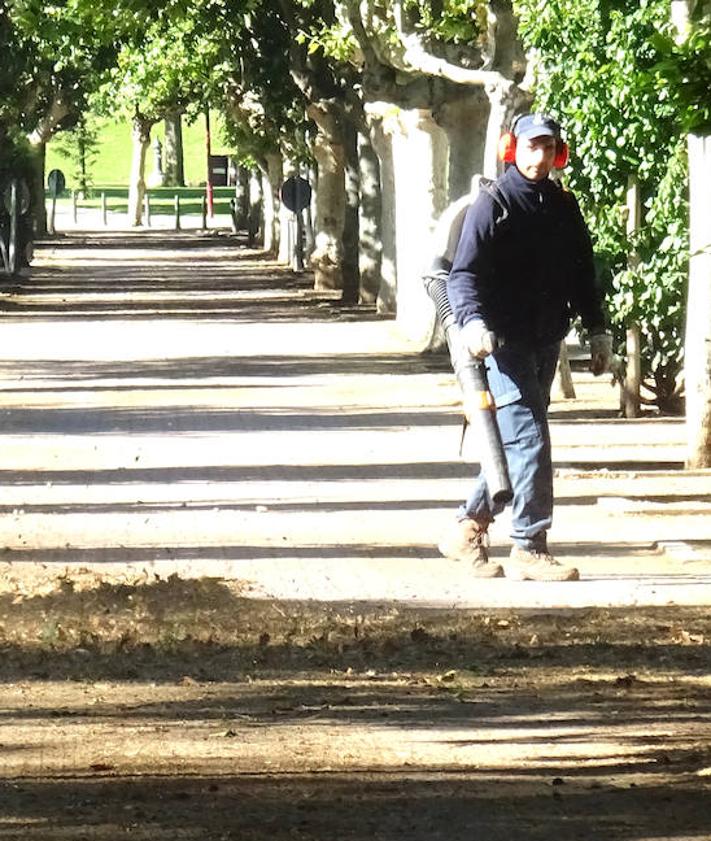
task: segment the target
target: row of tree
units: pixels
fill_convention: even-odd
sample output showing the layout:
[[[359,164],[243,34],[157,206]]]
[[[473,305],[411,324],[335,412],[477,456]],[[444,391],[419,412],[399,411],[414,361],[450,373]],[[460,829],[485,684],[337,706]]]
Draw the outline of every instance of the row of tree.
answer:
[[[422,243],[433,218],[453,198],[467,190],[471,173],[482,169],[495,174],[495,143],[500,128],[520,103],[531,98],[516,87],[526,69],[509,4],[477,1],[434,4],[404,0],[392,3],[319,0],[247,0],[203,0],[155,4],[142,0],[70,0],[55,4],[18,0],[5,6],[2,22],[13,54],[13,91],[28,91],[15,99],[14,114],[0,115],[3,124],[19,125],[30,139],[35,176],[33,180],[40,216],[44,145],[53,132],[74,125],[88,108],[131,117],[135,149],[129,206],[136,222],[140,221],[146,150],[152,125],[172,114],[201,112],[209,104],[226,112],[234,141],[244,162],[259,167],[264,176],[265,236],[267,247],[275,247],[279,234],[275,200],[284,175],[302,164],[314,164],[317,174],[316,249],[312,257],[317,287],[342,288],[345,300],[377,300],[381,310],[402,313],[409,333],[427,333],[428,326],[420,324],[425,303],[417,279],[421,265],[411,247],[398,247],[397,236]],[[423,202],[420,215],[410,224],[395,218]]]
[[[472,174],[497,175],[496,146],[502,128],[533,101],[562,119],[575,154],[569,178],[581,197],[596,240],[602,277],[606,278],[613,321],[622,335],[624,325],[633,320],[645,335],[643,354],[654,401],[666,409],[678,403],[683,361],[683,317],[689,262],[687,135],[704,135],[709,121],[709,37],[711,14],[708,0],[474,0],[171,0],[157,5],[146,0],[16,0],[1,7],[0,44],[8,69],[0,85],[0,141],[19,129],[29,138],[37,197],[43,185],[43,148],[52,133],[77,123],[88,108],[132,119],[134,148],[130,210],[140,223],[146,152],[154,123],[183,113],[190,118],[210,107],[222,109],[241,162],[261,174],[265,246],[277,250],[280,240],[279,187],[285,176],[306,166],[316,175],[315,251],[312,256],[316,287],[341,289],[344,300],[375,302],[382,312],[395,312],[406,335],[426,342],[432,331],[432,311],[419,281],[432,222],[450,202],[468,191]],[[709,373],[708,341],[695,339],[695,362],[705,358],[694,385],[687,374],[687,391],[705,393],[690,463],[711,463],[711,388],[700,381]],[[631,178],[640,185],[644,213],[641,225],[630,232],[621,212]],[[696,275],[708,284],[705,267],[696,259]]]

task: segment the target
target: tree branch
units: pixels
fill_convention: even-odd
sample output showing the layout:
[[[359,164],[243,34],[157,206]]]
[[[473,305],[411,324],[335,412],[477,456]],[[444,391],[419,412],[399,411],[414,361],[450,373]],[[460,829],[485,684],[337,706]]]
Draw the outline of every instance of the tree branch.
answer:
[[[360,0],[345,0],[345,6],[348,19],[360,48],[364,56],[366,67],[370,72],[387,65],[382,60],[375,45],[375,41],[369,37],[362,19],[360,7]]]
[[[393,0],[393,15],[399,40],[404,48],[404,61],[413,70],[427,75],[445,79],[458,84],[501,88],[507,91],[516,84],[498,71],[465,68],[437,57],[428,52],[421,40],[415,33],[405,31],[403,24],[403,17],[402,0]]]
[[[56,128],[61,122],[66,117],[71,113],[71,108],[66,99],[62,90],[55,92],[51,104],[39,120],[36,128],[30,133],[29,138],[31,144],[36,145],[47,142]]]

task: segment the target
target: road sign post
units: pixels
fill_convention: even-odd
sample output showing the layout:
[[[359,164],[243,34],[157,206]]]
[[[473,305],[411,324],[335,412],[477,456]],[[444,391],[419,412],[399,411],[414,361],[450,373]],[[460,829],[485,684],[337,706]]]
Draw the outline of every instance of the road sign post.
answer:
[[[304,268],[303,244],[304,240],[303,210],[310,205],[312,192],[309,182],[300,176],[292,176],[283,183],[281,190],[281,199],[286,207],[295,214],[296,222],[296,232],[292,262],[293,271],[301,272]]]
[[[66,182],[65,177],[62,171],[58,169],[54,169],[50,171],[47,179],[49,192],[52,200],[50,214],[48,224],[48,229],[50,234],[55,234],[56,201],[59,194],[63,192],[66,186]]]

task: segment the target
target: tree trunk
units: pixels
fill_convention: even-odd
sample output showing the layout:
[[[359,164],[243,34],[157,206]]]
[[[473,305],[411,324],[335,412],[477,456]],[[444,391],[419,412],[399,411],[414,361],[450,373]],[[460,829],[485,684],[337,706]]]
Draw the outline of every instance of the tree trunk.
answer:
[[[280,207],[279,192],[283,178],[283,160],[280,154],[267,154],[262,169],[262,206],[263,228],[263,248],[271,254],[278,254],[280,237],[279,205]]]
[[[430,109],[415,109],[400,112],[398,120],[392,122],[395,187],[397,278],[397,325],[407,338],[426,347],[432,340],[436,323],[434,307],[424,288],[422,274],[431,259],[429,252],[435,222],[450,203],[447,178],[449,145],[446,133],[434,121]]]
[[[360,213],[359,217],[360,245],[359,265],[360,273],[360,302],[370,304],[376,302],[381,279],[382,248],[381,225],[382,207],[379,160],[370,140],[360,133],[359,138],[360,194]]]
[[[79,179],[79,188],[82,195],[86,196],[88,193],[88,188],[87,149],[86,123],[82,123],[78,128],[77,133],[77,143],[79,159],[80,176]]]
[[[358,133],[354,125],[349,120],[343,120],[345,164],[345,201],[344,224],[342,241],[343,249],[343,280],[342,303],[350,305],[358,303],[360,290],[359,253],[359,203],[360,185],[358,147]]]
[[[396,257],[395,183],[392,136],[385,130],[384,108],[388,107],[387,103],[374,103],[367,110],[372,144],[378,158],[378,166],[380,174],[380,214],[379,218],[380,276],[376,305],[377,312],[384,315],[395,313],[397,290]]]
[[[45,199],[45,172],[46,144],[61,122],[69,115],[70,110],[65,101],[63,93],[59,90],[54,96],[47,110],[39,121],[37,127],[28,137],[31,150],[31,165],[32,169],[31,182],[28,186],[30,190],[35,235],[42,236],[47,233],[47,217]]]
[[[181,113],[175,113],[165,118],[164,125],[165,130],[164,155],[164,186],[185,186],[184,173],[184,163]]]
[[[296,215],[282,201],[279,193],[278,206],[278,224],[280,233],[278,247],[276,252],[278,261],[284,264],[292,264],[295,260],[295,251],[297,235],[297,226]],[[293,162],[287,159],[283,162],[282,180],[298,176],[298,169]]]
[[[690,135],[688,140],[689,158],[690,242],[690,257],[685,349],[686,426],[687,434],[687,466],[691,468],[711,468],[711,193],[708,188],[711,181],[711,135],[702,136]]]
[[[641,413],[641,389],[642,381],[641,358],[641,333],[639,325],[633,322],[626,325],[626,348],[627,356],[624,379],[621,384],[622,388],[621,407],[626,418],[638,418]],[[633,237],[643,225],[642,212],[641,192],[639,179],[636,175],[628,176],[627,195],[627,213],[626,228],[628,237]],[[632,270],[639,265],[639,254],[632,250],[628,255],[628,265]]]
[[[257,247],[263,241],[261,235],[262,227],[262,181],[260,173],[254,171],[250,173],[249,190],[248,238],[248,243],[250,247]]]
[[[344,151],[338,115],[329,103],[312,103],[307,110],[308,115],[316,124],[318,129],[314,142],[314,154],[318,168],[318,190],[316,195],[315,248],[309,260],[314,271],[314,288],[318,290],[343,289],[343,256],[342,239],[345,211]]]
[[[503,165],[498,158],[498,145],[502,132],[508,129],[514,116],[519,112],[527,109],[531,101],[530,95],[516,86],[508,87],[502,86],[491,86],[487,91],[490,108],[487,124],[482,173],[487,178],[495,178],[500,174]]]
[[[132,142],[133,146],[131,171],[129,186],[128,211],[128,218],[130,226],[140,226],[142,222],[144,199],[146,187],[145,178],[145,162],[147,150],[150,142],[150,133],[153,122],[137,114],[133,119],[132,128]]]
[[[46,143],[43,139],[36,142],[30,142],[30,159],[31,169],[30,182],[28,186],[30,190],[34,232],[36,236],[41,237],[47,234],[47,216],[45,194],[45,173]]]
[[[484,90],[477,88],[467,88],[457,94],[451,93],[452,98],[445,101],[436,108],[435,115],[436,123],[445,130],[449,142],[448,187],[450,200],[455,200],[464,195],[470,193],[473,174],[482,174],[490,111],[489,100]]]
[[[247,221],[249,209],[249,171],[241,165],[237,167],[235,186],[236,222],[238,230],[242,230],[247,228]]]
[[[304,261],[308,263],[315,248],[315,237],[313,221],[315,214],[315,197],[318,190],[318,177],[316,167],[310,167],[307,173],[306,177],[311,188],[311,200],[305,209],[304,214]]]

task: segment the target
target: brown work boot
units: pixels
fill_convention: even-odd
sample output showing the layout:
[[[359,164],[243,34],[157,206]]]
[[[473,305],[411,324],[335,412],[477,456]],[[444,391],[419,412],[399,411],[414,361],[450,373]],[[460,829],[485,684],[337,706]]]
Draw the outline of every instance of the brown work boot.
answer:
[[[564,581],[574,581],[579,580],[579,572],[576,568],[564,565],[556,560],[545,550],[527,550],[515,544],[511,551],[509,560],[505,565],[505,571],[506,577],[515,580],[525,580],[549,582]]]
[[[440,542],[438,548],[442,555],[453,560],[468,562],[471,566],[471,572],[474,577],[488,578],[501,577],[503,573],[503,569],[500,564],[490,562],[487,554],[488,540],[487,528],[473,519],[466,518],[457,521],[455,525],[449,529]]]

